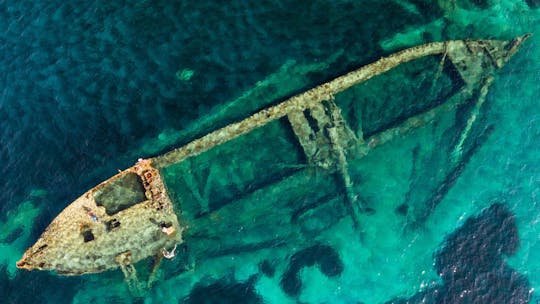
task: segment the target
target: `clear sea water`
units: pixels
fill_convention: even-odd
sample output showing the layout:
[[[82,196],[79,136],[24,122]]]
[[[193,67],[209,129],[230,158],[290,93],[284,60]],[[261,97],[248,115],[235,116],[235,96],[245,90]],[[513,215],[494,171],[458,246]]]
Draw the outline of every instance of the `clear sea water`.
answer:
[[[0,157],[2,178],[0,193],[0,303],[442,303],[536,303],[540,301],[540,22],[540,2],[536,0],[468,0],[266,1],[253,2],[169,1],[10,1],[0,0]],[[424,210],[417,204],[437,190],[437,173],[446,165],[434,151],[443,150],[444,138],[420,130],[398,144],[381,147],[357,166],[362,178],[362,196],[378,210],[374,215],[362,217],[362,241],[349,221],[341,221],[317,238],[325,242],[274,255],[259,253],[232,255],[205,261],[184,272],[165,267],[158,275],[158,282],[142,297],[131,297],[120,271],[77,277],[61,277],[51,273],[19,271],[14,264],[60,211],[83,192],[135,162],[137,158],[153,156],[180,145],[213,128],[242,117],[258,108],[245,97],[253,96],[271,102],[313,86],[399,49],[425,42],[464,38],[509,39],[529,32],[534,35],[497,75],[484,104],[481,122],[491,130],[439,203]],[[420,225],[412,225],[395,208],[408,201],[411,214],[427,214]],[[417,158],[423,164],[415,171],[410,168]],[[411,79],[402,79],[402,86],[414,85]],[[288,282],[285,277],[296,270]]]

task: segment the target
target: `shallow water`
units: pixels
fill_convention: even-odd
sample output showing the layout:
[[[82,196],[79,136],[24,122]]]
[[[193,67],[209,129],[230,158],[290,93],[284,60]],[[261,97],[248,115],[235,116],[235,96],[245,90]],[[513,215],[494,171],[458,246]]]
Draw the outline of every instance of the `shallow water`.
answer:
[[[438,6],[430,1],[288,1],[266,1],[255,4],[233,1],[221,5],[205,2],[139,1],[129,6],[111,1],[44,2],[0,0],[0,119],[2,176],[0,230],[0,291],[8,303],[173,303],[180,302],[203,303],[381,303],[390,302],[469,303],[537,303],[540,286],[539,230],[540,136],[540,34],[540,2],[533,0],[452,1]],[[315,236],[310,244],[228,255],[201,261],[185,272],[177,259],[159,271],[158,281],[142,298],[132,299],[120,271],[79,277],[60,277],[50,273],[18,271],[14,264],[64,206],[89,188],[135,162],[137,158],[156,155],[272,103],[400,49],[425,42],[467,38],[508,39],[531,32],[533,36],[502,70],[498,71],[477,124],[477,132],[491,129],[442,200],[432,207],[426,203],[447,174],[450,142],[444,128],[454,121],[451,115],[442,118],[435,128],[417,130],[394,143],[382,146],[354,165],[352,174],[365,201],[376,209],[375,215],[361,216],[361,234],[354,230],[349,219],[342,220]],[[389,108],[384,105],[371,112],[369,118],[386,117]],[[217,192],[214,205],[231,199],[234,193]],[[404,88],[413,87],[420,79],[401,79]],[[278,161],[292,167],[297,160],[284,157]],[[405,216],[395,210],[402,204],[409,206]],[[313,173],[314,182],[325,184],[325,178]],[[382,94],[369,88],[357,94]],[[237,171],[252,164],[240,163]]]

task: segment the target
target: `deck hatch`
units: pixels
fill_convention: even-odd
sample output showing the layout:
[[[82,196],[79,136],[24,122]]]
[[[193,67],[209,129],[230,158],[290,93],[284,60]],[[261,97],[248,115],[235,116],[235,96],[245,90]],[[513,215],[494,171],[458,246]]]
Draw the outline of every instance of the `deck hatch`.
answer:
[[[121,176],[95,191],[94,196],[96,205],[105,207],[107,215],[112,215],[120,211],[128,208],[136,204],[146,200],[145,191],[140,177],[134,173],[127,173]]]

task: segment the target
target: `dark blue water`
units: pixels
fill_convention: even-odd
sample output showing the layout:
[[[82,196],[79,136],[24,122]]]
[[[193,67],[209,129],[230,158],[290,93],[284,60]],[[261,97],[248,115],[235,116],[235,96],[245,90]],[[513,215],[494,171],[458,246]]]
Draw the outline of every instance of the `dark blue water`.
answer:
[[[185,129],[217,107],[239,96],[292,60],[296,66],[332,61],[323,68],[305,74],[307,81],[290,91],[298,92],[403,47],[436,40],[471,38],[507,39],[540,29],[539,1],[500,0],[439,2],[415,0],[405,1],[261,1],[250,3],[243,1],[216,2],[206,1],[138,1],[127,4],[119,1],[0,1],[0,157],[2,181],[0,191],[0,303],[85,303],[89,301],[116,303],[130,302],[119,272],[105,276],[61,277],[48,273],[17,271],[13,264],[60,210],[89,188],[135,162],[137,158],[155,155],[188,140],[184,138],[150,149],[141,149],[167,131]],[[381,284],[372,280],[373,285],[355,284],[364,271],[376,277],[371,268],[348,273],[343,285],[351,288],[337,293],[323,289],[319,298],[310,290],[302,298],[301,286],[282,287],[252,280],[231,280],[228,273],[212,274],[225,279],[210,284],[202,283],[193,289],[192,303],[249,303],[290,301],[351,303],[354,298],[360,303],[377,303],[408,298],[414,304],[426,297],[433,303],[523,303],[528,301],[533,287],[540,287],[540,279],[528,277],[527,263],[514,262],[518,270],[502,264],[503,255],[513,255],[518,227],[528,226],[525,220],[508,227],[510,236],[496,236],[507,231],[484,232],[490,240],[487,248],[501,253],[494,257],[487,251],[485,259],[495,259],[497,263],[477,272],[486,277],[481,288],[464,300],[455,296],[464,290],[478,288],[474,278],[464,273],[464,281],[456,287],[454,278],[445,274],[450,264],[458,263],[443,246],[460,247],[460,232],[450,235],[446,245],[444,236],[463,224],[463,230],[473,229],[476,221],[503,221],[514,213],[529,214],[539,206],[519,209],[514,202],[531,201],[531,193],[537,193],[538,175],[532,170],[518,178],[535,180],[529,192],[505,196],[515,199],[508,209],[479,212],[492,204],[488,200],[463,213],[466,218],[476,215],[471,221],[448,224],[427,248],[426,259],[434,261],[435,272],[443,272],[442,279],[427,289],[419,288],[415,280],[403,283],[397,270]],[[516,115],[508,120],[530,126],[529,135],[513,143],[529,143],[522,159],[531,158],[530,166],[537,164],[531,150],[536,147],[539,97],[538,37],[533,37],[531,43],[505,72],[495,90],[501,98],[508,97],[511,88],[520,91],[529,116]],[[324,261],[315,257],[322,247],[307,255],[298,253],[282,266],[296,271],[289,280],[299,281],[295,274],[305,267],[323,272]],[[156,286],[147,299],[147,303],[177,302],[186,295],[174,293],[174,282]],[[525,242],[520,256],[532,260],[537,244]],[[325,256],[337,255],[333,262],[337,265],[352,257],[330,250]],[[328,281],[342,273],[329,269]],[[518,163],[506,169],[522,172]],[[535,233],[520,233],[534,240]],[[530,87],[516,87],[524,80]],[[476,246],[464,241],[478,255]],[[272,273],[272,265],[266,265],[266,272]],[[276,282],[287,281],[276,274]],[[493,290],[489,284],[503,287]],[[212,295],[203,300],[209,289]],[[193,75],[182,78],[182,72]]]
[[[72,198],[78,194],[73,189],[84,189],[107,176],[117,167],[125,167],[137,158],[122,158],[148,137],[154,137],[162,130],[169,128],[180,129],[190,121],[202,115],[211,107],[235,97],[291,59],[303,62],[322,61],[341,48],[345,54],[334,67],[312,76],[314,83],[368,61],[381,52],[375,43],[409,25],[423,22],[396,4],[379,4],[375,1],[365,10],[366,4],[318,2],[307,5],[303,2],[270,2],[254,5],[232,2],[228,4],[152,2],[144,1],[128,6],[121,3],[99,2],[62,3],[25,1],[15,4],[1,3],[2,88],[2,139],[10,139],[2,148],[3,174],[10,174],[6,187],[11,191],[2,191],[3,211],[8,210],[32,188],[67,189],[61,199]],[[175,73],[187,68],[196,72],[188,82],[179,81]],[[388,18],[396,19],[385,27],[378,26]],[[54,204],[51,208],[55,214],[63,206]],[[364,23],[363,18],[369,18],[373,22]]]

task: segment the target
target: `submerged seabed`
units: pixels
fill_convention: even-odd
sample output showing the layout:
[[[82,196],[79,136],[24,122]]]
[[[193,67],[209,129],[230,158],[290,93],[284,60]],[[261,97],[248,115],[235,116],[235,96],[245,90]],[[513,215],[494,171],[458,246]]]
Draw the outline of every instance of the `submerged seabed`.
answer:
[[[192,302],[197,303],[296,303],[405,303],[466,301],[472,299],[485,303],[510,303],[537,302],[540,285],[539,228],[540,136],[540,61],[540,3],[536,1],[438,1],[446,4],[436,5],[429,1],[355,1],[267,2],[250,5],[238,0],[225,5],[197,2],[141,1],[128,7],[115,1],[45,2],[0,0],[0,103],[2,176],[0,230],[0,294],[7,303],[128,303],[132,301],[119,271],[80,277],[60,277],[46,273],[17,271],[14,263],[61,209],[90,187],[134,163],[137,158],[155,155],[254,110],[253,97],[270,101],[290,95],[404,47],[435,40],[470,38],[508,39],[531,31],[534,35],[494,80],[479,122],[493,130],[464,167],[455,183],[435,208],[425,208],[425,196],[445,164],[435,153],[443,143],[425,130],[403,140],[403,146],[412,145],[405,156],[396,144],[380,147],[360,165],[363,195],[377,213],[362,218],[361,238],[346,219],[319,237],[325,241],[289,252],[231,255],[198,263],[186,273],[177,268],[179,261],[165,262],[156,283],[141,302],[154,303]],[[409,214],[428,213],[422,225],[411,224]],[[402,80],[404,86],[414,85],[407,79]]]

